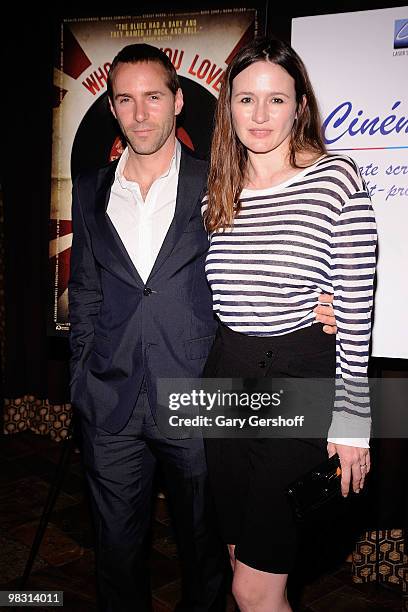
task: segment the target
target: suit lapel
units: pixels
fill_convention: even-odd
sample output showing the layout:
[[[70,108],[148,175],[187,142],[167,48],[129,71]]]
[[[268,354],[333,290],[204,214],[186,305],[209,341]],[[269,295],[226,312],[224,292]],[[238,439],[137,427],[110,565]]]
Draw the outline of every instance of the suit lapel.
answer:
[[[180,163],[175,213],[161,248],[152,269],[147,282],[155,275],[162,265],[168,258],[181,236],[188,223],[203,189],[203,179],[201,166],[199,166],[194,158],[182,149]]]
[[[105,245],[113,255],[112,264],[119,275],[125,274],[127,282],[132,281],[143,288],[144,284],[118,234],[107,213],[107,208],[109,201],[112,185],[114,181],[117,163],[113,163],[99,172],[97,181],[96,190],[95,215],[97,224]]]

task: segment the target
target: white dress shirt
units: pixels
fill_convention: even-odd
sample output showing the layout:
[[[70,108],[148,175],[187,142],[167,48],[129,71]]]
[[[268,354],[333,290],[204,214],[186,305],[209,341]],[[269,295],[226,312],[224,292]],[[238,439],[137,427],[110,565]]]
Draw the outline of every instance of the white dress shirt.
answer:
[[[124,177],[123,172],[129,156],[128,148],[123,152],[117,167],[107,209],[107,213],[126,249],[130,258],[144,283],[146,283],[162,245],[175,213],[178,179],[181,151],[180,143],[176,141],[174,153],[168,170],[153,182],[144,201],[141,195],[139,184]]]

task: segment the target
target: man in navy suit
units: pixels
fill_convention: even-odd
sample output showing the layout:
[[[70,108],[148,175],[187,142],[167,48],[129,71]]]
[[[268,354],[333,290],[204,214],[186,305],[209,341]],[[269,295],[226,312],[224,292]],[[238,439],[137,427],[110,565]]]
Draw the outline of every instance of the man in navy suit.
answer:
[[[202,439],[167,439],[157,426],[156,380],[160,377],[200,377],[217,327],[212,312],[212,298],[205,278],[204,265],[208,242],[201,218],[200,204],[205,184],[207,165],[189,154],[175,138],[175,123],[184,103],[176,72],[167,56],[150,45],[128,45],[118,55],[111,66],[108,88],[110,105],[128,145],[119,162],[77,177],[73,190],[73,238],[69,289],[72,359],[71,397],[82,418],[85,463],[91,494],[96,533],[97,575],[101,610],[120,612],[150,610],[149,580],[145,568],[145,542],[150,520],[152,483],[155,464],[159,461],[164,474],[183,574],[182,597],[178,609],[189,612],[219,609],[217,599],[222,579],[222,549],[209,522],[206,466]]]
[[[84,462],[91,495],[96,534],[96,563],[100,610],[114,612],[151,610],[149,581],[145,565],[145,544],[150,522],[152,481],[156,463],[162,465],[182,569],[182,598],[176,610],[187,612],[222,610],[223,550],[210,523],[209,497],[203,442],[199,439],[170,439],[160,431],[156,395],[157,378],[199,378],[215,335],[216,325],[212,312],[212,297],[203,272],[208,241],[201,217],[201,199],[205,188],[207,165],[189,154],[175,138],[175,123],[184,103],[176,72],[167,56],[155,47],[139,43],[125,47],[112,62],[108,83],[109,104],[128,145],[119,161],[77,177],[73,189],[73,237],[69,291],[72,360],[71,398],[81,417]]]

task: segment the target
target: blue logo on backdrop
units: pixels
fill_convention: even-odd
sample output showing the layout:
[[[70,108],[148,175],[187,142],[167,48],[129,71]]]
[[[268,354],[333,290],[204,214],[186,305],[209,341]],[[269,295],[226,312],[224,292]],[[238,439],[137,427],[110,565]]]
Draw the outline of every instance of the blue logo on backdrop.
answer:
[[[394,28],[394,49],[403,49],[408,48],[408,19],[401,19],[395,21]]]
[[[379,115],[372,117],[367,116],[362,109],[355,110],[351,101],[345,101],[341,103],[328,114],[323,123],[323,133],[326,144],[332,144],[338,141],[344,136],[350,136],[352,137],[364,135],[371,136],[378,135],[387,136],[390,134],[408,133],[408,116],[402,113],[400,108],[401,100],[397,100],[392,106],[390,112],[384,116]]]

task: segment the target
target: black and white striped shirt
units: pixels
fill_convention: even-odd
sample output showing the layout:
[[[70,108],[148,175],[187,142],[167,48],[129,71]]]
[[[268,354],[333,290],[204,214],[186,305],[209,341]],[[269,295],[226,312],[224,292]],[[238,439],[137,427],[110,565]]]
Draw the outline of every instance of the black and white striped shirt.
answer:
[[[363,180],[354,161],[342,154],[324,157],[285,182],[267,189],[242,191],[241,198],[242,207],[230,230],[212,232],[206,264],[207,277],[213,293],[214,309],[220,320],[233,330],[250,335],[269,336],[285,334],[314,324],[315,316],[313,312],[321,292],[334,293],[334,307],[338,329],[336,340],[336,374],[337,378],[350,379],[366,376],[371,325],[376,242],[376,229],[373,209]]]

